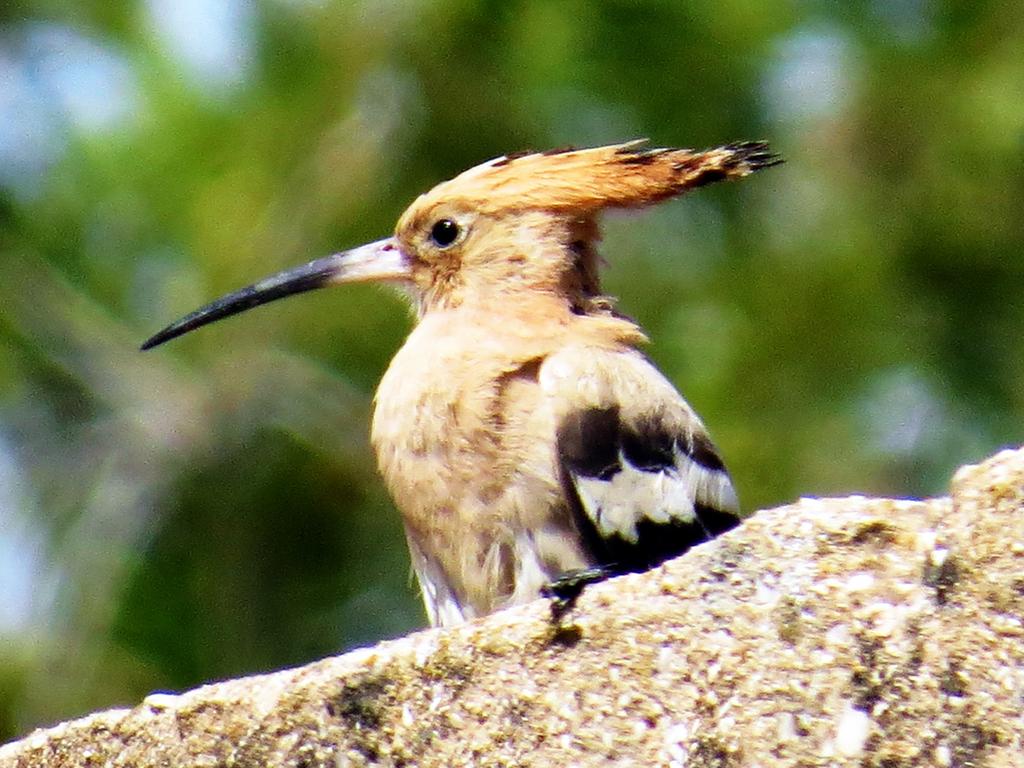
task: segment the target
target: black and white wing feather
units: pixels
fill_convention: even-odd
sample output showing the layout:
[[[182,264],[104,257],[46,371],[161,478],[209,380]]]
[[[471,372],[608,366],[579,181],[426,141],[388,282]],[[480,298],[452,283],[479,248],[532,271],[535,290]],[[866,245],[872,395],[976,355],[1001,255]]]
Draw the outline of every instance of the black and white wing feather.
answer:
[[[639,352],[570,347],[545,360],[539,380],[556,413],[558,454],[564,489],[582,535],[595,563],[615,573],[647,570],[737,525],[740,518],[735,490],[726,469],[698,416],[653,365]]]

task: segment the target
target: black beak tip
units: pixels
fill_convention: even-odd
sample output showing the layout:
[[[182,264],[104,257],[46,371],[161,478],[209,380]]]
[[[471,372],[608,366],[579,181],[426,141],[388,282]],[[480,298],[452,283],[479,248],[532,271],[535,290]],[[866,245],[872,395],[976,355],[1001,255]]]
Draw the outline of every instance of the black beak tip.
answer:
[[[142,343],[139,347],[140,351],[146,351],[163,344],[168,341],[185,333],[189,329],[180,327],[177,323],[156,333]]]

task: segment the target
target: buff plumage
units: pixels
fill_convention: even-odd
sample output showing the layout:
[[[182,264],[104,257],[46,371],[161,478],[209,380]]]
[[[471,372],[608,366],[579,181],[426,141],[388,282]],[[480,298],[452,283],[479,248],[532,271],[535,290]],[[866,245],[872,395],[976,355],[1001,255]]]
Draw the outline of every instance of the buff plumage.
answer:
[[[279,273],[196,311],[147,340],[146,349],[202,325],[286,295],[340,283],[372,280],[393,283],[413,299],[418,321],[380,383],[375,400],[372,441],[382,476],[403,518],[413,564],[431,624],[448,625],[537,598],[544,585],[570,571],[599,567],[611,574],[648,569],[738,524],[739,508],[731,479],[701,420],[640,350],[647,338],[599,289],[598,216],[606,208],[635,208],[658,202],[711,182],[739,178],[781,161],[761,143],[739,143],[704,151],[644,148],[642,141],[596,148],[510,155],[483,163],[421,195],[400,218],[394,236]]]

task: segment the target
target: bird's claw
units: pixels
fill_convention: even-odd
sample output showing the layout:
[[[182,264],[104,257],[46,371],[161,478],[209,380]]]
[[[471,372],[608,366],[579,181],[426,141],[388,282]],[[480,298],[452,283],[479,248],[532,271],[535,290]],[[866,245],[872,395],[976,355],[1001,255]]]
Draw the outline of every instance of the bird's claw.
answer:
[[[563,573],[543,586],[540,591],[541,596],[552,599],[551,607],[552,619],[555,623],[559,623],[566,613],[571,610],[586,586],[606,580],[611,574],[608,568],[604,566],[570,570]]]

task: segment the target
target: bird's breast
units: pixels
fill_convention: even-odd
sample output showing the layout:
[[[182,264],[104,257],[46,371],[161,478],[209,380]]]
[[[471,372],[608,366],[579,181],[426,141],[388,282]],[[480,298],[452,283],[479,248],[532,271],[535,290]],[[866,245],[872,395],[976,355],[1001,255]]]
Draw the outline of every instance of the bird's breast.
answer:
[[[503,333],[476,324],[427,318],[415,328],[386,371],[377,390],[371,435],[380,470],[408,526],[431,528],[447,516],[470,518],[463,521],[480,527],[482,510],[496,504],[525,466],[540,464],[546,474],[553,474],[550,450],[553,427],[545,417],[535,376],[543,349],[536,339],[516,333]]]

